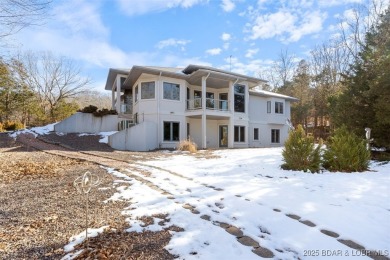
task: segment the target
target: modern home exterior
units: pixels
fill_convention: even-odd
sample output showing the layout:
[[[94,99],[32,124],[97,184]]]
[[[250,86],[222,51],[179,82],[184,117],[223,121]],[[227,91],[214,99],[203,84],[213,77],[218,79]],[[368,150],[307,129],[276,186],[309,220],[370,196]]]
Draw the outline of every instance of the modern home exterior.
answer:
[[[120,131],[109,137],[109,143],[114,149],[144,151],[160,148],[175,148],[181,140],[190,139],[196,143],[199,148],[224,148],[267,147],[283,145],[288,134],[290,115],[290,103],[296,100],[295,98],[261,90],[260,86],[266,82],[260,79],[205,66],[190,65],[183,69],[175,68],[133,66],[130,70],[122,69],[110,69],[106,83],[105,89],[112,92],[112,108],[118,112],[119,125]]]

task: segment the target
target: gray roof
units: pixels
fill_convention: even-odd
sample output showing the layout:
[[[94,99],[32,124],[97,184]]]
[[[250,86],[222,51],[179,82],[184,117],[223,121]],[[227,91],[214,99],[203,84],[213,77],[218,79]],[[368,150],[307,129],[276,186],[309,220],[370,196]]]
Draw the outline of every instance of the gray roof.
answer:
[[[232,81],[238,83],[245,81],[248,82],[250,89],[256,86],[267,81],[261,79],[218,69],[206,66],[196,65],[188,65],[185,69],[178,68],[146,66],[133,66],[130,70],[114,69],[110,69],[105,88],[107,90],[111,89],[117,74],[125,74],[127,77],[124,83],[124,88],[131,88],[138,79],[143,73],[154,75],[158,75],[180,79],[183,79],[193,85],[201,85],[202,77],[207,76],[207,85],[216,88],[224,88],[229,86],[229,82]]]

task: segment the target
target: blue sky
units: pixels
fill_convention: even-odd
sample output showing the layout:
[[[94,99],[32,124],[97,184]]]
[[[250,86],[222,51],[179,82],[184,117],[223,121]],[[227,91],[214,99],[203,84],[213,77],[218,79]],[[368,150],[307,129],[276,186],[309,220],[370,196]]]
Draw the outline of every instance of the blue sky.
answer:
[[[109,68],[129,68],[133,65],[183,67],[189,64],[201,64],[229,70],[231,60],[231,71],[256,76],[260,69],[269,66],[278,56],[281,50],[287,48],[299,58],[307,58],[308,53],[315,45],[337,36],[339,20],[349,16],[352,8],[366,0],[283,0],[279,1],[265,0],[91,0],[60,0],[53,2],[50,18],[42,26],[26,28],[14,36],[13,44],[22,50],[50,51],[57,55],[68,56],[79,63],[85,76],[89,76],[93,80],[92,87],[98,90],[103,90]]]

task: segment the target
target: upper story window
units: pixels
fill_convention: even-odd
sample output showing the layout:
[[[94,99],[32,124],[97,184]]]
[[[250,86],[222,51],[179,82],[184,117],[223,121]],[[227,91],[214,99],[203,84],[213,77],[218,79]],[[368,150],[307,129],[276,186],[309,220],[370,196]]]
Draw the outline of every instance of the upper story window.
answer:
[[[243,85],[235,85],[234,88],[234,111],[236,112],[240,112],[245,113],[245,86]]]
[[[138,100],[138,86],[139,85],[135,86],[134,95],[134,99],[136,103]]]
[[[142,82],[141,85],[141,99],[154,99],[155,97],[155,82]]]
[[[271,113],[271,101],[267,101],[267,113]]]
[[[275,102],[275,113],[278,114],[283,114],[283,102]]]
[[[172,83],[164,82],[163,85],[163,98],[166,99],[171,100],[175,100],[179,101],[180,99],[180,86],[181,85]]]

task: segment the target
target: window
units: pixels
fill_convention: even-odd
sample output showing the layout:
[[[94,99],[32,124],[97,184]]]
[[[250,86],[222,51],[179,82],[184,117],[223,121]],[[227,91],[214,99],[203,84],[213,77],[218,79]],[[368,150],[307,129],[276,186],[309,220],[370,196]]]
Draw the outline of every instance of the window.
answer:
[[[271,113],[271,101],[267,101],[267,113]]]
[[[155,97],[155,82],[142,82],[141,85],[141,99],[154,99]]]
[[[234,88],[234,111],[236,112],[240,112],[245,113],[245,86],[243,85],[235,85]]]
[[[210,92],[206,92],[206,107],[209,108],[214,108],[214,93]]]
[[[254,128],[254,135],[253,139],[255,140],[259,140],[259,128]]]
[[[245,142],[245,127],[243,126],[234,126],[234,142]]]
[[[219,96],[219,108],[220,110],[224,110],[224,111],[228,110],[228,94],[226,93],[220,93]]]
[[[190,140],[190,125],[191,124],[187,123],[187,139]]]
[[[275,102],[275,113],[278,114],[283,114],[283,103],[281,102]]]
[[[280,130],[278,129],[271,129],[271,143],[280,143]]]
[[[202,107],[202,103],[201,99],[202,95],[202,91],[194,90],[194,108],[200,108]]]
[[[164,141],[179,141],[179,125],[181,125],[177,122],[164,122],[164,134],[163,132],[164,137]]]
[[[138,100],[138,84],[135,88],[135,92],[134,97],[135,102],[139,101]]]
[[[180,99],[180,85],[178,84],[164,82],[163,85],[163,98],[166,99],[171,100],[175,100],[179,101]]]

